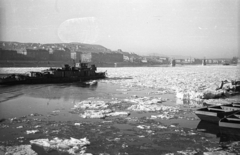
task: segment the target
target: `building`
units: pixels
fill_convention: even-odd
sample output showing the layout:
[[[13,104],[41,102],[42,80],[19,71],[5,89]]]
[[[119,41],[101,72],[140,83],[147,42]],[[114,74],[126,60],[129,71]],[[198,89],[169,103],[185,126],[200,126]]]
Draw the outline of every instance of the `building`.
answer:
[[[50,60],[55,61],[66,61],[71,60],[71,53],[69,49],[65,48],[62,50],[58,50],[60,49],[55,50],[54,49],[52,54],[50,54]]]
[[[185,60],[182,59],[175,59],[176,63],[181,63]]]
[[[147,63],[148,62],[146,58],[144,58],[140,61],[143,63]]]
[[[212,63],[217,64],[220,62],[217,60],[212,60]]]
[[[49,60],[50,54],[49,56],[49,51],[42,49],[26,49],[27,52],[26,57],[27,57],[32,60]]]
[[[239,60],[237,57],[233,57],[231,61],[232,64],[238,64]]]
[[[129,61],[129,57],[125,55],[123,55],[123,60],[125,61]]]
[[[16,50],[18,54],[27,55],[27,51],[26,48],[20,48],[16,49]]]
[[[80,61],[83,62],[87,63],[92,62],[92,54],[90,53],[82,53],[81,56]]]
[[[91,53],[92,57],[92,62],[95,63],[103,63],[108,62],[113,63],[118,62],[122,62],[124,61],[124,57],[123,54],[115,52],[104,53],[100,52],[98,53]]]
[[[209,60],[208,58],[207,63],[209,63],[209,64],[213,62],[210,58]]]
[[[0,48],[0,60],[15,60],[16,59],[17,51],[11,50],[4,50]]]
[[[71,52],[71,59],[76,60],[76,54],[77,56],[76,52]]]

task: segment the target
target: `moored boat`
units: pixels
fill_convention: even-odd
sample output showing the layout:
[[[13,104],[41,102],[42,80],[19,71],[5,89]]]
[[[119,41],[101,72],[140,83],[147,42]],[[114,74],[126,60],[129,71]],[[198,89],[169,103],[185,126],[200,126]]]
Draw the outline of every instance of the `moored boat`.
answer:
[[[217,106],[211,106],[203,108],[201,108],[195,111],[195,113],[201,120],[210,122],[215,123],[217,124],[220,120],[220,119],[224,118],[224,117],[232,114],[239,110],[240,110],[240,103],[231,103],[233,104],[229,104]]]
[[[221,108],[225,111],[235,111],[240,110],[240,103],[233,103],[229,104],[221,105]]]
[[[232,128],[236,128],[240,129],[240,110],[238,111],[237,111],[234,113],[223,118],[219,121],[219,126],[222,127]]]

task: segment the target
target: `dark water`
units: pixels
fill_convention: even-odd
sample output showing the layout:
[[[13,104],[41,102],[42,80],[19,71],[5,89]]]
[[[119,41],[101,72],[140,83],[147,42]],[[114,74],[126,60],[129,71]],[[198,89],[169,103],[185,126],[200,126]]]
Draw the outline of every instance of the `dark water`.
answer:
[[[64,121],[81,120],[82,118],[75,114],[69,113],[72,107],[73,108],[75,103],[88,99],[93,99],[100,100],[109,101],[114,98],[123,99],[131,97],[132,95],[136,95],[140,97],[149,96],[159,96],[170,99],[162,104],[169,105],[176,105],[176,100],[174,94],[154,95],[146,95],[151,90],[145,89],[133,89],[126,91],[121,91],[122,89],[120,85],[113,84],[99,81],[96,86],[84,86],[80,83],[64,84],[56,84],[34,85],[28,85],[6,86],[0,86],[0,118],[4,118],[19,117],[31,114],[36,113],[43,115],[49,115],[47,114],[57,113],[59,117],[53,117],[54,120],[59,121]],[[144,113],[140,114],[132,112],[132,117],[146,117],[152,115],[152,113]],[[183,123],[185,127],[196,127],[196,123],[188,122],[190,123]]]
[[[53,84],[41,85],[29,85],[7,86],[0,86],[0,118],[18,117],[29,114],[33,113],[37,113],[45,115],[55,110],[66,111],[74,107],[75,102],[78,102],[90,98],[94,98],[98,97],[104,99],[108,99],[115,96],[113,92],[118,86],[114,85],[110,86],[107,84],[102,83],[98,83],[98,85],[89,87],[85,87],[80,84],[57,84],[51,85]],[[58,119],[64,119],[63,117]]]

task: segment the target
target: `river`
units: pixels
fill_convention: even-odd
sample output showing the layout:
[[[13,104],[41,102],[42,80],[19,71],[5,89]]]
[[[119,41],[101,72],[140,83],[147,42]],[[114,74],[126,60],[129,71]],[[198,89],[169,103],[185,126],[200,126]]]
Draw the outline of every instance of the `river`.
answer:
[[[29,140],[40,138],[51,138],[55,137],[66,138],[72,137],[79,138],[87,137],[91,143],[87,148],[87,152],[94,154],[106,153],[111,154],[161,154],[185,152],[204,152],[209,151],[209,148],[216,148],[220,146],[221,141],[228,143],[231,141],[239,141],[239,135],[235,133],[222,135],[217,125],[211,127],[217,130],[213,131],[206,127],[211,125],[202,123],[194,113],[195,109],[202,107],[202,103],[196,102],[183,101],[176,98],[175,90],[182,89],[194,89],[218,84],[223,79],[236,79],[238,74],[238,66],[189,66],[187,67],[139,67],[117,68],[99,68],[100,71],[107,71],[109,78],[102,80],[98,80],[97,85],[84,87],[80,83],[60,84],[28,85],[6,86],[0,86],[0,119],[3,120],[0,127],[0,145],[16,145],[29,144]],[[73,112],[74,106],[80,102],[85,101],[102,101],[105,103],[114,103],[111,108],[119,110],[130,111],[130,116],[121,116],[107,117],[103,119],[97,118],[85,118],[81,117],[80,113]],[[166,111],[133,111],[126,109],[136,101],[154,102],[156,99],[161,106],[167,106],[172,107],[175,111],[171,109]],[[0,68],[0,74],[15,73],[24,73],[32,70],[38,71],[46,68]],[[167,113],[172,118],[156,118],[158,115]],[[34,129],[39,131],[34,134],[26,134],[26,132]],[[239,95],[232,98],[239,98]],[[77,122],[82,125],[76,125]],[[240,150],[233,150],[237,152]]]

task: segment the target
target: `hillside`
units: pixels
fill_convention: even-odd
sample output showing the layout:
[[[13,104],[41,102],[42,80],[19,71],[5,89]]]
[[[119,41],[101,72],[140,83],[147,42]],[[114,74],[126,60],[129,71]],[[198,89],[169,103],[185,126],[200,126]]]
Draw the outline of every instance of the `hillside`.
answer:
[[[112,51],[109,49],[100,45],[88,44],[78,43],[72,42],[74,43],[50,43],[46,44],[34,43],[24,43],[14,42],[0,41],[0,67],[17,66],[60,66],[66,63],[72,63],[73,60],[77,61],[87,62],[97,64],[100,66],[114,66],[115,63],[121,64],[125,64],[129,65],[129,63],[137,62],[141,62],[141,57],[134,53],[130,53],[122,51],[123,50]]]
[[[108,53],[112,52],[111,50],[104,47],[100,45],[87,44],[79,43],[52,43],[48,44],[32,43],[26,43],[12,42],[0,41],[0,48],[4,49],[5,50],[15,50],[23,48],[28,49],[56,49],[61,50],[59,49],[67,48],[73,51],[89,52],[100,53]]]

